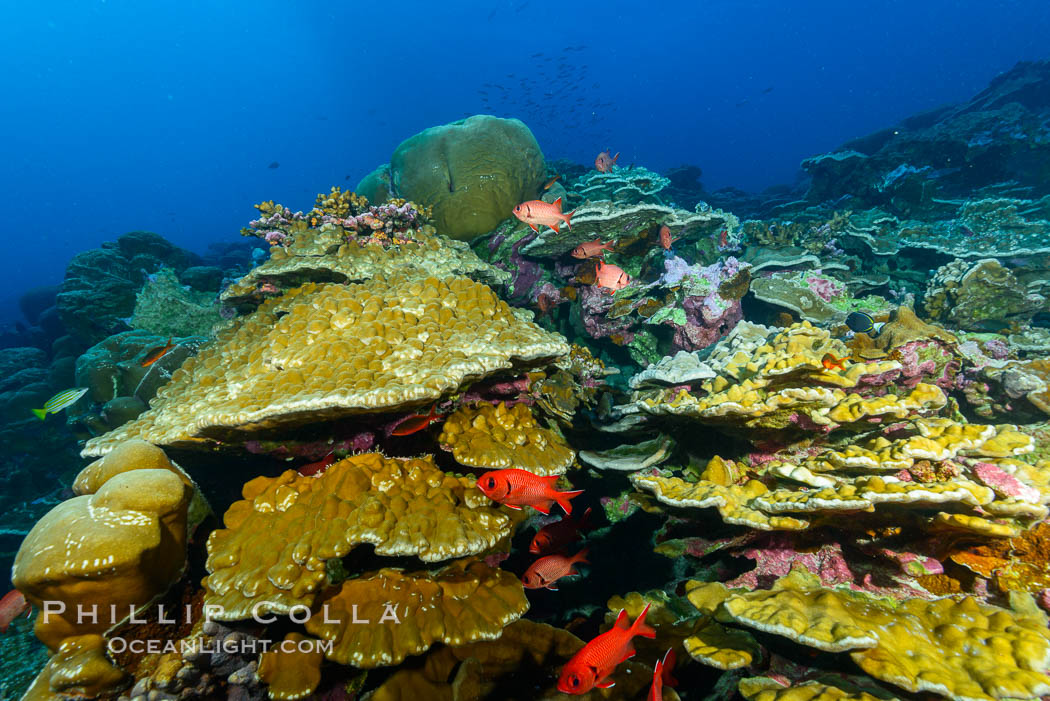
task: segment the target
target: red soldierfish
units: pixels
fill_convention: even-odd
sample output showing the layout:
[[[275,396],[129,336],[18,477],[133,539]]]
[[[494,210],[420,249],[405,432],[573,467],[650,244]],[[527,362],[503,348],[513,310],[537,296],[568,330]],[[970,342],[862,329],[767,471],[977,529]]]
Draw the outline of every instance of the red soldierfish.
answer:
[[[595,284],[602,288],[607,289],[614,292],[627,286],[631,280],[628,274],[619,267],[611,264],[606,264],[599,259],[596,270],[596,280]]]
[[[647,701],[663,701],[663,686],[677,686],[677,681],[671,674],[674,668],[676,661],[675,651],[669,648],[663,659],[657,662],[654,669],[654,674]]]
[[[595,167],[599,172],[606,173],[611,172],[620,154],[617,152],[616,156],[610,157],[609,148],[598,155],[595,160]]]
[[[543,588],[558,591],[554,584],[563,577],[580,574],[573,569],[575,563],[587,563],[586,557],[588,552],[586,548],[574,556],[568,557],[558,554],[542,557],[537,560],[527,569],[522,578],[523,586],[530,589]]]
[[[436,421],[440,418],[436,413],[436,403],[427,415],[415,414],[408,417],[399,423],[391,430],[389,435],[396,436],[403,436],[413,434],[426,428],[432,423]]]
[[[677,241],[677,238],[673,239],[672,240],[671,231],[667,224],[661,226],[659,233],[659,242],[661,247],[665,250],[670,250],[673,243]]]
[[[20,591],[13,589],[0,600],[0,633],[6,633],[10,624],[19,616],[23,613],[31,611],[31,606]]]
[[[602,257],[605,251],[613,251],[613,242],[602,243],[598,238],[594,240],[582,243],[572,250],[571,254],[574,258],[581,259],[585,259],[597,256]]]
[[[519,204],[514,208],[513,213],[518,219],[528,224],[533,231],[538,231],[538,226],[549,226],[554,232],[559,233],[560,222],[564,222],[571,231],[571,218],[575,212],[575,210],[566,214],[562,214],[562,198],[558,197],[553,203],[548,203],[541,200],[532,200]]]
[[[529,551],[534,554],[554,553],[581,538],[581,531],[589,530],[587,522],[592,509],[589,506],[578,520],[563,517],[560,521],[543,526],[536,534],[530,543]]]
[[[627,660],[635,654],[633,638],[637,636],[655,638],[655,630],[643,622],[650,607],[647,605],[634,623],[630,623],[625,609],[621,610],[612,629],[595,637],[570,659],[563,669],[557,687],[559,691],[573,695],[583,694],[594,688],[608,688],[616,683],[608,678],[619,664]]]
[[[315,474],[322,473],[331,465],[335,462],[334,451],[329,453],[319,461],[313,462],[300,466],[297,470],[301,476],[311,476]]]
[[[512,468],[486,472],[478,478],[477,487],[490,499],[514,509],[519,509],[523,506],[529,506],[544,514],[548,514],[552,505],[556,502],[561,505],[566,514],[571,514],[571,499],[580,494],[583,490],[560,492],[553,488],[559,476],[542,477],[521,469]]]

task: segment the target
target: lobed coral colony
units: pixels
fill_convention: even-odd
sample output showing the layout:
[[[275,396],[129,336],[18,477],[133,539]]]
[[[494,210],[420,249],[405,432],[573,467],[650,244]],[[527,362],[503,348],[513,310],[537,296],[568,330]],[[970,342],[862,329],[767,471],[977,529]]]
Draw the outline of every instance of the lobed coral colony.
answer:
[[[962,181],[929,163],[934,145],[953,139],[974,157],[1011,167],[1009,129],[971,135],[997,118],[1040,129],[1045,160],[1049,108],[1027,84],[1050,85],[1050,64],[1024,64],[989,89],[1009,93],[956,107],[924,122],[805,162],[812,184],[793,198],[703,192],[697,179],[620,165],[603,152],[594,171],[545,161],[533,136],[519,121],[478,116],[413,136],[353,192],[332,188],[306,213],[267,201],[243,233],[263,249],[251,266],[190,295],[178,284],[185,265],[159,262],[160,275],[122,281],[97,309],[139,321],[113,335],[88,312],[92,257],[79,258],[59,299],[71,336],[82,340],[75,376],[87,394],[66,409],[88,463],[71,483],[73,496],[47,502],[14,556],[12,583],[36,613],[33,632],[49,653],[23,698],[39,699],[552,699],[574,694],[593,699],[1003,699],[1050,698],[1050,181],[1018,172],[1007,194],[1000,178]]]

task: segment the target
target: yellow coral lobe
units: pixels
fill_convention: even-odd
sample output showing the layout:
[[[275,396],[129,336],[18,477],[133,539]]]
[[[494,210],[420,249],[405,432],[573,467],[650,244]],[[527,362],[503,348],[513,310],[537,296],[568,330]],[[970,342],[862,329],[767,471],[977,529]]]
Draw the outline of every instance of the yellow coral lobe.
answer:
[[[425,279],[402,276],[350,285],[305,285],[269,301],[225,331],[159,391],[150,409],[128,424],[88,442],[84,455],[103,455],[128,438],[141,438],[157,445],[201,446],[213,443],[215,435],[290,427],[371,412],[413,410],[433,402],[465,383],[513,368],[539,367],[570,352],[564,338],[519,317],[507,304],[495,298],[485,286],[465,278]],[[418,315],[394,313],[416,307],[429,290],[442,299],[441,314],[421,310]],[[332,325],[328,305],[349,315],[346,326]]]
[[[460,560],[434,573],[424,572],[405,573],[399,570],[384,568],[373,574],[345,581],[339,590],[321,597],[315,606],[315,613],[305,624],[310,633],[333,643],[329,658],[339,663],[368,668],[400,664],[407,656],[422,653],[437,641],[455,646],[498,637],[505,626],[523,615],[529,606],[520,581],[510,572],[492,568],[479,561]]]
[[[575,459],[575,453],[557,432],[540,427],[527,404],[516,404],[509,408],[502,402],[495,406],[488,404],[461,407],[445,420],[438,440],[444,449],[450,450],[458,463],[470,467],[493,469],[520,468],[543,476],[564,474]]]
[[[377,555],[414,556],[429,562],[482,553],[510,533],[510,520],[484,498],[474,486],[472,478],[450,476],[434,466],[432,459],[395,459],[372,453],[359,455],[334,463],[318,476],[302,476],[292,469],[275,478],[260,477],[244,485],[244,500],[233,504],[224,518],[226,528],[214,531],[209,535],[205,603],[223,607],[216,619],[235,620],[249,618],[258,603],[260,612],[288,613],[296,604],[310,606],[326,581],[325,564],[328,559],[344,557],[358,544],[373,543]]]

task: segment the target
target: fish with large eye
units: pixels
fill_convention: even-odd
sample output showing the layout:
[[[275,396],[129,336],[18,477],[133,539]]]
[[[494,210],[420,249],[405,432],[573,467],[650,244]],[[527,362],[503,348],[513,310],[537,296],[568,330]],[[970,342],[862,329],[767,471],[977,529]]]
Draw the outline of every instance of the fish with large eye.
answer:
[[[616,684],[610,677],[618,664],[627,660],[635,654],[633,639],[637,636],[653,639],[657,635],[653,628],[645,624],[645,618],[651,605],[647,605],[635,621],[631,623],[625,608],[621,610],[612,629],[595,637],[570,659],[563,669],[557,687],[560,692],[571,694],[583,694],[594,688],[607,688]]]
[[[558,197],[552,204],[541,200],[533,200],[522,203],[514,207],[513,212],[514,216],[527,224],[535,232],[539,231],[539,226],[547,226],[556,233],[560,233],[560,226],[562,222],[571,230],[571,218],[575,214],[575,210],[566,214],[562,212],[562,198]]]
[[[548,514],[554,503],[560,504],[567,514],[571,514],[571,499],[582,493],[582,490],[570,491],[559,491],[554,487],[559,477],[555,475],[542,477],[521,469],[512,468],[487,472],[478,478],[477,487],[490,499],[510,508],[519,510],[524,506],[529,506],[544,514]]]
[[[574,556],[570,557],[558,554],[542,557],[537,560],[527,569],[522,578],[523,586],[530,589],[543,588],[557,591],[556,583],[561,578],[580,574],[573,568],[576,563],[589,563],[586,559],[588,550],[585,548]]]

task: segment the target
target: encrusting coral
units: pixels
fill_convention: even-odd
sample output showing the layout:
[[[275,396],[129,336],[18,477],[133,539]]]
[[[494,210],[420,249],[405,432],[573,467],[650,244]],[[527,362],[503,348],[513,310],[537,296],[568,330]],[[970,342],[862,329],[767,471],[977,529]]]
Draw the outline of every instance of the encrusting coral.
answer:
[[[508,274],[483,261],[464,243],[436,235],[432,227],[422,223],[422,216],[409,222],[415,226],[386,233],[382,227],[376,232],[365,228],[365,222],[380,226],[377,217],[363,214],[351,220],[322,215],[320,220],[271,248],[270,257],[224,291],[221,298],[225,305],[256,305],[286,289],[308,282],[357,282],[397,273],[445,278],[456,275],[465,275],[485,282],[498,283],[508,279]],[[358,235],[369,230],[371,235]]]
[[[481,404],[473,407],[463,406],[445,420],[438,441],[446,450],[450,450],[458,463],[470,467],[494,469],[519,468],[541,475],[563,474],[575,459],[575,453],[557,433],[538,425],[528,405],[521,403],[508,407],[504,401],[497,405]]]
[[[379,686],[371,697],[372,701],[403,701],[407,699],[424,699],[436,701],[467,701],[471,699],[492,698],[511,689],[529,689],[535,692],[530,698],[544,701],[565,698],[555,687],[557,669],[583,647],[584,642],[568,631],[525,619],[509,624],[498,639],[481,641],[464,645],[440,647],[429,652],[422,666],[399,670]],[[634,700],[647,688],[651,674],[647,668],[632,660],[625,664],[627,672],[617,675],[616,686],[603,690],[596,689],[583,695],[572,697],[587,701],[601,699],[608,701]],[[672,697],[670,692],[665,698],[669,701]]]
[[[738,348],[735,329],[712,353],[707,363],[717,375],[692,390],[681,386],[636,392],[635,406],[649,414],[688,417],[710,424],[747,430],[746,435],[753,441],[764,434],[760,431],[807,430],[830,431],[844,424],[866,424],[942,408],[947,400],[936,386],[918,384],[906,395],[885,394],[868,396],[858,391],[886,384],[900,372],[901,365],[893,360],[859,363],[849,361],[849,350],[826,331],[803,322],[775,332],[766,340],[752,341]]]
[[[344,581],[339,589],[319,598],[314,611],[324,610],[325,615],[313,615],[306,623],[307,630],[315,636],[333,642],[332,650],[325,655],[337,662],[363,668],[399,664],[407,656],[421,653],[438,641],[454,646],[499,637],[504,627],[525,613],[530,608],[520,581],[513,574],[476,560],[461,559],[435,572],[408,573],[389,568]],[[365,616],[370,625],[361,625],[360,616]]]
[[[894,425],[892,434],[873,436],[840,449],[827,447],[797,462],[778,457],[750,467],[715,456],[696,482],[643,471],[630,476],[635,486],[653,492],[661,502],[681,507],[717,507],[725,522],[765,530],[802,530],[814,524],[810,519],[842,512],[881,512],[894,505],[950,509],[932,516],[926,525],[993,535],[1017,535],[1021,528],[1046,516],[1050,493],[1036,468],[1016,460],[1004,460],[1033,450],[1033,440],[1010,427],[996,427],[971,424],[960,425],[946,420],[915,418],[909,423]]]
[[[296,605],[310,607],[327,580],[326,561],[347,555],[354,546],[370,542],[378,555],[417,557],[428,563],[485,552],[510,532],[510,519],[492,507],[470,478],[447,476],[428,459],[394,459],[371,453],[351,457],[332,465],[318,476],[302,476],[292,469],[275,478],[259,477],[244,485],[243,501],[234,502],[224,517],[224,527],[209,535],[205,604],[221,607],[217,620],[240,620],[259,612],[287,613]]]
[[[814,584],[812,577],[797,570],[777,581],[771,590],[731,594],[718,609],[730,621],[828,652],[846,652],[867,674],[911,692],[933,692],[955,700],[1013,698],[1031,698],[1050,692],[1050,679],[1045,672],[1050,662],[1050,635],[1044,621],[980,603],[973,598],[925,600],[913,599],[891,605],[872,599],[861,599]]]
[[[257,674],[260,680],[266,684],[270,699],[277,701],[292,701],[306,697],[313,693],[321,679],[321,664],[324,656],[311,642],[309,638],[297,632],[289,632],[280,644],[260,655]]]
[[[140,437],[159,445],[209,445],[233,432],[293,426],[372,412],[404,410],[418,407],[457,390],[464,383],[510,368],[540,366],[570,351],[563,338],[520,318],[486,286],[464,278],[449,279],[398,277],[373,279],[356,285],[304,285],[262,305],[259,309],[219,335],[215,342],[182,366],[155,398],[151,408],[132,422],[87,443],[84,455],[102,455],[127,438]]]

